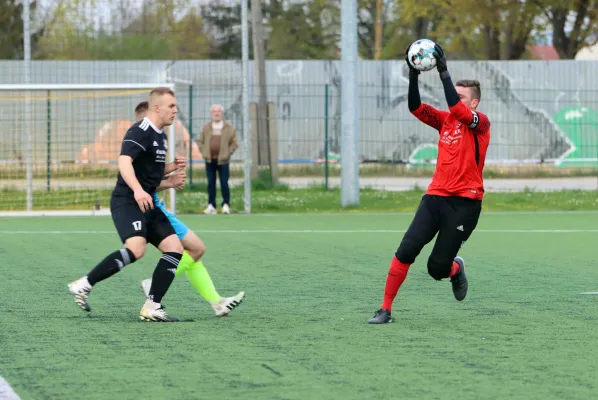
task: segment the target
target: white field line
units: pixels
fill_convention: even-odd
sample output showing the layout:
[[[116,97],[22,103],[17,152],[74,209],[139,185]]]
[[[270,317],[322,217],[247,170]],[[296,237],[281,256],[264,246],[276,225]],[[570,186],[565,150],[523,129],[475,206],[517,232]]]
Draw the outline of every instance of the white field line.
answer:
[[[252,218],[275,217],[304,217],[309,216],[328,217],[367,216],[410,216],[414,215],[415,211],[405,212],[355,212],[345,211],[336,213],[282,213],[250,214],[236,214],[228,215],[227,218],[242,218],[247,217]],[[29,212],[25,211],[4,211],[0,212],[0,218],[35,217],[102,217],[111,216],[110,210],[104,209],[97,211],[33,211]],[[586,210],[584,211],[503,211],[487,212],[483,211],[481,215],[518,215],[522,216],[539,215],[567,215],[571,214],[582,215],[598,215],[598,210]],[[177,214],[177,216],[191,217],[192,216],[198,216],[202,218],[212,218],[212,215],[207,216],[199,214]]]
[[[405,230],[313,230],[309,229],[301,230],[272,230],[268,229],[260,230],[210,230],[192,229],[195,233],[216,234],[307,234],[356,234],[365,233],[369,234],[382,233],[405,233]],[[116,231],[72,230],[0,230],[0,235],[91,235],[116,234]],[[478,229],[473,233],[571,233],[598,233],[598,229]]]
[[[5,400],[20,400],[20,397],[14,391],[5,379],[0,376],[0,399]]]

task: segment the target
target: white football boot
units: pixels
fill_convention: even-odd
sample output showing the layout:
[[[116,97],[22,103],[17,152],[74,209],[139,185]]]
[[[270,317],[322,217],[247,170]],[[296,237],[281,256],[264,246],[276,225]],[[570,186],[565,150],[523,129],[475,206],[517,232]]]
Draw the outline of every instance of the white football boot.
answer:
[[[139,317],[142,321],[155,322],[176,322],[180,320],[177,317],[171,316],[165,311],[164,306],[159,303],[156,303],[148,299],[147,299],[145,303],[140,311]]]
[[[74,296],[76,304],[85,312],[90,312],[90,307],[88,303],[88,297],[92,288],[88,281],[87,276],[75,281],[68,284],[69,293]]]
[[[232,297],[221,297],[220,302],[209,302],[215,313],[217,317],[222,317],[227,315],[238,306],[241,304],[244,298],[245,294],[244,292],[239,292],[238,294]]]
[[[227,316],[231,311],[241,304],[244,298],[245,294],[244,292],[240,292],[235,296],[227,298],[221,297],[220,302],[215,302],[207,301],[213,309],[217,317]],[[152,281],[151,279],[146,279],[141,282],[141,288],[147,300],[149,293]]]
[[[230,208],[228,204],[224,204],[222,208],[222,213],[225,214],[230,214]]]

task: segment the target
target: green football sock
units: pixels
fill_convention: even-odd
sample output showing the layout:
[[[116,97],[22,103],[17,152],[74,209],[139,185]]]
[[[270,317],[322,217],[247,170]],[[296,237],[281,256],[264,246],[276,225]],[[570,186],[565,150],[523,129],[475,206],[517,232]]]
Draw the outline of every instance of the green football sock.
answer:
[[[207,270],[200,260],[189,267],[186,271],[187,277],[200,295],[207,301],[218,302],[221,298],[217,292],[210,276]]]
[[[181,259],[179,263],[175,274],[175,278],[182,274],[184,272],[188,270],[195,262],[195,260],[185,251],[183,254]]]

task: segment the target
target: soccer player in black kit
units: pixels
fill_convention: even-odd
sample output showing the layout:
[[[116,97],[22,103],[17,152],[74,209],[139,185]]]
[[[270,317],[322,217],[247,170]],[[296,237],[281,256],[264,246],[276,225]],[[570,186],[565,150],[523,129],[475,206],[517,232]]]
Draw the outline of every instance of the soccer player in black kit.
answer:
[[[93,286],[115,274],[127,265],[136,261],[143,257],[148,242],[160,250],[162,255],[153,273],[152,283],[148,298],[140,311],[140,319],[147,321],[166,322],[179,321],[176,317],[168,315],[161,304],[162,300],[174,278],[176,270],[183,253],[183,247],[168,219],[159,208],[154,206],[151,194],[160,186],[163,176],[185,165],[166,164],[167,148],[167,137],[163,131],[164,127],[173,125],[177,110],[174,92],[168,88],[156,88],[150,92],[149,110],[146,118],[133,124],[124,137],[118,162],[119,172],[117,182],[112,194],[110,205],[113,222],[125,247],[110,254],[86,275],[68,285],[70,293],[74,296],[77,305],[84,311],[89,312],[88,297]]]

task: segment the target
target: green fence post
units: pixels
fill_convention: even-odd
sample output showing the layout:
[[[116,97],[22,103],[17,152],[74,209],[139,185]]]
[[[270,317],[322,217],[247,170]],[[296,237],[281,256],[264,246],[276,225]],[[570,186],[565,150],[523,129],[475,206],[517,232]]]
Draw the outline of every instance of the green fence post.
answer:
[[[193,140],[193,86],[194,85],[190,84],[188,90],[189,88],[189,116],[188,120],[189,142],[189,190],[192,191],[193,179],[193,154],[192,150]]]
[[[328,151],[329,129],[329,86],[327,83],[325,86],[325,133],[324,154],[325,152],[325,190],[328,190],[329,167],[328,156]]]
[[[47,109],[47,191],[49,192],[51,188],[51,91],[47,89],[47,105],[46,103]]]

